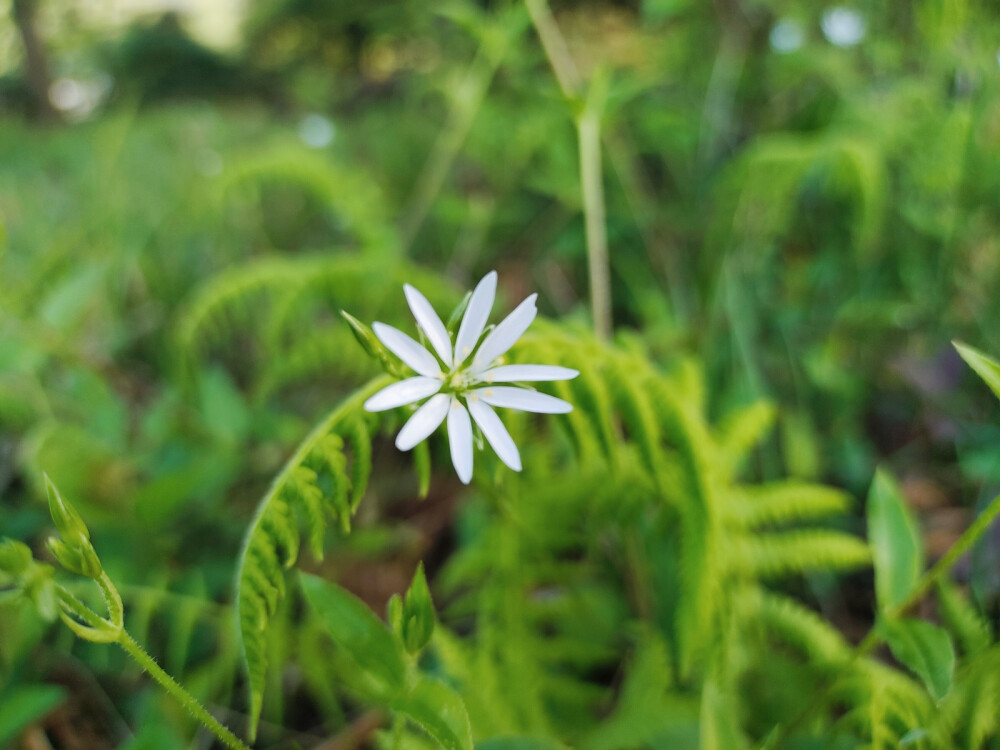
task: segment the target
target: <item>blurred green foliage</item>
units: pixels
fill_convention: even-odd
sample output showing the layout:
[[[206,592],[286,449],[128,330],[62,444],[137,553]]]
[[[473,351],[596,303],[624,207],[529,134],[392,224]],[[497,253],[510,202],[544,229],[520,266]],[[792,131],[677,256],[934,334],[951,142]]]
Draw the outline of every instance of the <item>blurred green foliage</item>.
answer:
[[[407,586],[424,558],[442,623],[423,668],[460,684],[481,747],[550,747],[533,737],[585,747],[742,747],[795,715],[872,621],[889,569],[877,561],[917,527],[902,497],[917,505],[930,558],[1000,481],[995,401],[965,370],[947,342],[957,337],[998,353],[1000,308],[1000,11],[984,0],[920,0],[916,3],[650,0],[624,3],[551,3],[582,76],[605,75],[609,88],[601,122],[616,339],[613,376],[603,371],[581,391],[580,413],[604,415],[603,445],[583,446],[584,425],[538,437],[537,484],[525,487],[515,505],[435,478],[424,504],[416,503],[418,478],[378,432],[370,444],[377,469],[350,536],[319,532],[329,558],[311,568],[344,581],[377,609]],[[65,101],[68,124],[44,128],[22,118],[30,92],[20,68],[4,72],[0,88],[0,326],[0,534],[32,542],[39,557],[48,531],[43,470],[88,518],[102,562],[121,587],[131,632],[198,696],[215,705],[243,706],[251,690],[241,672],[232,587],[241,539],[272,479],[315,421],[374,372],[337,312],[408,326],[398,289],[409,280],[443,310],[484,270],[499,268],[508,300],[537,288],[543,309],[574,331],[587,325],[587,271],[573,111],[563,99],[525,11],[517,2],[371,3],[271,0],[251,4],[239,48],[219,53],[190,38],[178,17],[142,21],[113,39],[41,18],[57,83],[85,96]],[[624,462],[645,477],[652,423],[613,385],[649,368],[676,373],[691,356],[703,364],[679,389],[705,393],[696,431],[768,422],[761,398],[776,406],[777,430],[746,448],[727,523],[751,530],[746,539],[704,517],[684,517],[632,474],[583,473],[567,482],[555,469],[570,455],[607,458],[618,421],[631,421]],[[0,739],[9,737],[68,695],[98,695],[77,709],[108,718],[92,732],[118,747],[184,747],[189,718],[143,687],[118,655],[0,605]],[[356,725],[363,714],[349,659],[329,648],[322,623],[293,596],[270,618],[261,738],[273,746],[307,745]],[[772,516],[751,517],[744,481],[825,482],[862,497],[879,462],[906,478],[869,527],[877,574],[804,573],[808,536],[790,563],[768,535],[797,505],[772,499]],[[997,694],[995,630],[1000,546],[988,536],[958,577],[938,593],[939,621],[959,645],[955,686],[933,730],[965,748],[998,741],[986,714]],[[838,727],[830,746],[887,745],[919,725],[946,683],[944,661],[925,658],[913,674],[875,662],[846,681],[817,731]],[[733,572],[690,565],[731,542],[730,559],[759,561],[731,592],[703,594]],[[902,625],[889,642],[900,665],[908,668],[940,634]],[[842,532],[862,526],[835,489],[812,498]],[[565,357],[586,349],[585,338],[553,338]],[[57,712],[47,725],[57,746],[70,723]],[[440,444],[416,460],[446,465]],[[732,635],[741,615],[761,627]],[[407,733],[405,747],[424,747],[427,738]]]

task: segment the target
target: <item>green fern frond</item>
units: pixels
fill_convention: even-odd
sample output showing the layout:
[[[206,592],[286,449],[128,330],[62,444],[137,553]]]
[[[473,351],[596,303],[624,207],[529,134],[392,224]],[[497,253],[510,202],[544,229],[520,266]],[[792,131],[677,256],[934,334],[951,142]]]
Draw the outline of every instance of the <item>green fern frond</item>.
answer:
[[[265,629],[285,591],[284,571],[295,563],[299,546],[297,510],[308,520],[312,551],[321,553],[325,518],[318,508],[322,501],[327,512],[337,516],[343,525],[349,521],[351,505],[348,499],[349,478],[346,472],[347,458],[343,452],[343,433],[349,433],[352,443],[364,437],[357,429],[358,414],[365,399],[391,380],[383,376],[350,397],[321,422],[300,446],[273,483],[260,505],[246,537],[237,568],[237,600],[241,639],[250,682],[250,725],[254,733],[260,714],[267,669],[267,647]],[[369,467],[358,474],[364,479],[370,468],[370,443],[354,455],[354,463]],[[329,484],[324,492],[321,477],[325,477]]]
[[[850,509],[852,501],[849,495],[837,489],[790,480],[757,486],[734,487],[725,506],[726,520],[737,526],[748,530],[770,525],[777,525],[800,521],[820,519],[843,514]]]
[[[934,736],[942,747],[983,748],[987,739],[1000,737],[1000,716],[997,712],[997,707],[1000,703],[1000,646],[995,645],[967,664],[958,673],[953,690],[943,701],[933,723]]]
[[[298,186],[329,210],[340,217],[342,223],[356,236],[363,247],[392,252],[398,248],[398,241],[378,187],[363,170],[341,168],[331,160],[317,156],[317,152],[299,147],[278,146],[247,155],[228,166],[220,181],[220,194],[222,198],[229,197],[237,190],[246,186],[258,187],[266,183],[289,183]]]
[[[732,573],[764,578],[773,578],[813,570],[852,570],[872,564],[869,546],[862,540],[840,532],[823,530],[793,530],[776,533],[760,533],[733,541],[733,547],[726,558]]]
[[[989,623],[962,594],[954,584],[945,579],[940,579],[937,590],[941,616],[951,632],[955,634],[965,654],[974,655],[986,650],[993,641],[992,629]]]
[[[726,419],[719,431],[718,441],[722,455],[727,456],[730,467],[730,472],[735,473],[746,458],[749,452],[766,436],[773,426],[776,412],[773,405],[765,401],[758,401],[736,412]]]
[[[661,456],[659,427],[655,419],[655,413],[648,394],[634,374],[634,365],[623,359],[617,363],[615,377],[611,378],[611,393],[614,405],[618,409],[630,439],[638,445],[646,469],[653,477],[658,474],[658,466]]]
[[[764,631],[775,635],[784,643],[791,645],[804,655],[810,662],[824,669],[841,664],[850,657],[850,647],[841,633],[816,613],[793,599],[782,595],[771,593],[758,586],[741,587],[735,602],[743,619]]]
[[[361,499],[365,493],[372,470],[372,460],[371,439],[365,417],[359,414],[353,419],[347,421],[344,426],[343,434],[353,455],[350,479],[352,490],[349,506],[352,513],[356,511]]]

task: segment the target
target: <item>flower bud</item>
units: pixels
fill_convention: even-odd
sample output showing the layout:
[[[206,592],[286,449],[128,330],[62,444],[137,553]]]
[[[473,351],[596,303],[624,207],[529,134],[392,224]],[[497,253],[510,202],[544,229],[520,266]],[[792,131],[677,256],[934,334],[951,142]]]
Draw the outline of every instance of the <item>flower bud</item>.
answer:
[[[391,374],[398,377],[403,377],[406,373],[399,366],[375,335],[372,329],[342,309],[340,315],[349,325],[353,334],[366,353],[373,358],[378,360],[384,369]]]
[[[50,514],[56,527],[63,538],[69,540],[79,536],[86,540],[90,539],[89,530],[78,513],[61,495],[49,477],[45,474],[46,489],[48,496]]]
[[[435,613],[422,563],[420,562],[410,587],[405,596],[400,613],[400,628],[403,643],[408,652],[412,654],[420,651],[429,641],[433,633],[435,618]]]
[[[460,326],[461,322],[472,296],[472,292],[467,292],[456,308],[453,311],[446,324],[446,331],[454,336],[457,332]]]
[[[46,543],[49,550],[60,564],[68,571],[94,579],[101,575],[103,568],[97,555],[89,540],[78,538],[71,542],[53,536],[48,539]]]

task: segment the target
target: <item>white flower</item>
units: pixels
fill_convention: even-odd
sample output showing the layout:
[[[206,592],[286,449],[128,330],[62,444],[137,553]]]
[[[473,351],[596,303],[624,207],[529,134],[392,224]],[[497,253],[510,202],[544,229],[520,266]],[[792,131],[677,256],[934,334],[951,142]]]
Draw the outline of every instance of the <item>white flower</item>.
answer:
[[[543,365],[499,365],[497,361],[514,345],[536,317],[535,294],[531,295],[483,338],[483,333],[494,303],[497,281],[497,272],[490,272],[479,282],[471,296],[453,346],[448,331],[426,298],[414,287],[405,284],[404,292],[411,311],[433,349],[433,353],[406,334],[391,326],[379,322],[373,323],[373,331],[380,341],[417,374],[380,390],[365,402],[364,408],[375,413],[427,399],[412,415],[397,435],[396,448],[407,452],[434,432],[446,418],[452,461],[461,482],[469,484],[473,470],[473,438],[470,414],[499,458],[513,470],[521,471],[520,455],[511,437],[492,407],[500,407],[539,413],[568,413],[573,406],[563,400],[531,390],[497,383],[567,380],[580,374],[574,369]]]

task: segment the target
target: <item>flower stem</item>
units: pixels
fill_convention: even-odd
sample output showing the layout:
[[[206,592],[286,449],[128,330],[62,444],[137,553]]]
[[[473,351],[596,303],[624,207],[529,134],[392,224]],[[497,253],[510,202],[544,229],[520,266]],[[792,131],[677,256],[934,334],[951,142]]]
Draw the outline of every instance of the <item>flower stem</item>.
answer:
[[[126,631],[122,630],[118,643],[164,690],[172,696],[201,723],[221,740],[230,750],[251,750],[246,745],[216,719],[192,696],[164,670],[156,662]]]

